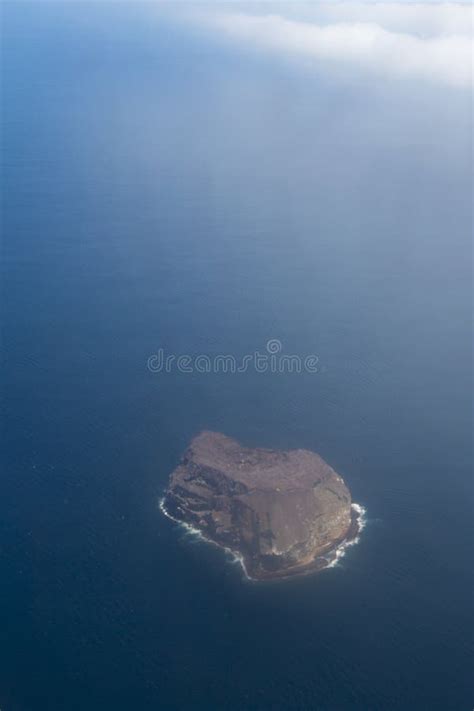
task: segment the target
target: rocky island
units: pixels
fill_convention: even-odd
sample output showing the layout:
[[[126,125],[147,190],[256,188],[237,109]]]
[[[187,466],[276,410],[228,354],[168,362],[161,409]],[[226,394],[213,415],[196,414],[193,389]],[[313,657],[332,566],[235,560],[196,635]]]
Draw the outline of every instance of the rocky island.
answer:
[[[206,539],[234,552],[240,559],[248,576],[258,580],[289,576],[323,568],[333,564],[343,546],[357,538],[360,508],[352,504],[350,493],[342,478],[316,453],[302,449],[283,451],[243,447],[236,441],[220,433],[205,431],[194,438],[171,477],[161,505],[163,511],[170,517],[197,529]]]

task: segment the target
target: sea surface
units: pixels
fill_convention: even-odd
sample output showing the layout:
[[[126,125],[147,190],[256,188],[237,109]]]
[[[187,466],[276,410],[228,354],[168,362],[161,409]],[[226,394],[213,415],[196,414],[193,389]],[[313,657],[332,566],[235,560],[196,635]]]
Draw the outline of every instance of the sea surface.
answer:
[[[442,101],[431,87],[360,85],[216,41],[169,19],[149,19],[150,6],[101,3],[3,3],[3,45],[2,468],[0,478],[0,709],[8,711],[467,711],[472,708],[472,600],[471,301],[468,101],[460,91],[447,89]],[[249,446],[315,449],[341,474],[368,518],[359,540],[334,567],[317,574],[275,583],[251,583],[228,554],[187,534],[158,510],[168,477],[190,439],[203,428],[221,431]],[[264,349],[271,338],[280,340],[283,354],[318,355],[318,373],[213,373],[151,372],[146,362],[155,353],[242,357]]]

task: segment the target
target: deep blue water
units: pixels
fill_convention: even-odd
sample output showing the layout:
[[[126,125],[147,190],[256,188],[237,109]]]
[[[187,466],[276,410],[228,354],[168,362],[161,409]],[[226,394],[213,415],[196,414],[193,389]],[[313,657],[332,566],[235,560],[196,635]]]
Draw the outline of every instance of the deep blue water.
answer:
[[[0,706],[2,711],[257,710],[463,710],[472,708],[472,577],[470,208],[468,98],[462,92],[396,85],[368,87],[315,74],[288,63],[222,45],[179,26],[147,20],[146,10],[112,4],[35,6],[3,4],[3,337],[2,413],[5,417],[0,492]],[[338,569],[278,584],[250,584],[222,552],[190,540],[158,511],[157,500],[187,441],[203,427],[223,431],[249,445],[314,448],[341,473],[369,516],[366,530]],[[318,374],[153,374],[146,359],[160,347],[171,353],[244,355],[264,348],[268,338],[279,338],[286,353],[319,354]]]

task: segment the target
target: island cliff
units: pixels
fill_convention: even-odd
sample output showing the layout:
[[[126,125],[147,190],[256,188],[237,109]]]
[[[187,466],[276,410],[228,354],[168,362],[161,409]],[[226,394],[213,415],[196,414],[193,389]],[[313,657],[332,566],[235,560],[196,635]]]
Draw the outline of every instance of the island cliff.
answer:
[[[162,505],[164,513],[197,529],[208,539],[239,554],[249,577],[257,579],[283,577],[326,567],[335,559],[338,545],[355,538],[358,530],[358,517],[348,489],[341,477],[316,453],[302,449],[286,451],[244,448],[236,441],[222,434],[205,431],[194,438],[171,477]]]

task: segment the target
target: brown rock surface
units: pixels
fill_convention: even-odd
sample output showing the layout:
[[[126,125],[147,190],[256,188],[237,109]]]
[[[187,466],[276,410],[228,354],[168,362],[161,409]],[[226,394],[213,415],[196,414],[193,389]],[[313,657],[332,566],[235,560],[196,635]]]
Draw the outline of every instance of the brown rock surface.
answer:
[[[328,561],[323,556],[357,532],[357,522],[351,509],[351,496],[342,478],[316,453],[302,449],[287,451],[244,448],[236,441],[220,433],[203,432],[192,440],[180,463],[171,476],[164,500],[164,506],[169,515],[200,530],[205,537],[240,554],[250,577],[258,579],[286,576],[326,566]]]

